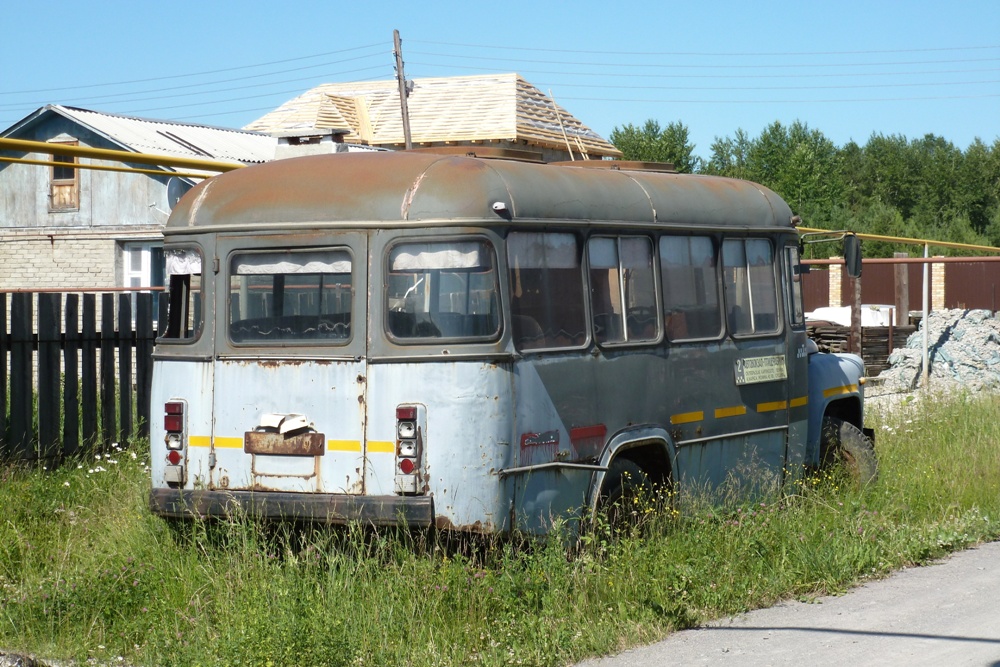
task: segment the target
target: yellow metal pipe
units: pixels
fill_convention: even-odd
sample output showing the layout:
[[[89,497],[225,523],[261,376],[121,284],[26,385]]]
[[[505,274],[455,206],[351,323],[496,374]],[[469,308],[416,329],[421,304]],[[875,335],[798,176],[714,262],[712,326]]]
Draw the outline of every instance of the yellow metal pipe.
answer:
[[[17,158],[0,157],[0,162],[29,164],[43,166],[52,166],[121,172],[130,173],[128,172],[164,176],[173,176],[202,179],[211,178],[212,174],[199,173],[123,167],[107,165],[99,165],[91,163],[73,163]]]
[[[133,163],[156,165],[221,172],[231,171],[246,166],[242,163],[238,163],[192,158],[184,158],[175,156],[150,154],[108,149],[103,149],[50,142],[38,142],[18,139],[0,138],[0,150],[31,152],[111,160]]]
[[[975,250],[989,252],[1000,253],[1000,248],[997,247],[938,241],[926,239],[918,239],[902,237],[886,236],[862,233],[857,233],[856,236],[864,240],[872,240],[923,246],[928,245],[939,247],[953,248]],[[844,234],[843,230],[838,231],[799,227],[795,230],[801,233],[823,233],[831,235],[835,235]]]

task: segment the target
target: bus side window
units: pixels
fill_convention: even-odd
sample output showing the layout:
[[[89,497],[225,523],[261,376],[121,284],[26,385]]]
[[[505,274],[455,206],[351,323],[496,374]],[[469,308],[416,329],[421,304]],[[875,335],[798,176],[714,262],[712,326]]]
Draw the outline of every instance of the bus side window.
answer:
[[[583,285],[579,250],[576,237],[569,233],[511,232],[507,240],[512,333],[515,347],[519,350],[580,347],[586,343],[586,330]]]
[[[798,247],[788,245],[785,249],[785,277],[786,285],[785,290],[787,302],[787,310],[790,324],[795,327],[800,328],[804,326],[805,320],[803,304],[801,270],[800,257]]]
[[[773,252],[769,240],[749,238],[745,239],[726,239],[723,244],[723,261],[725,272],[725,292],[728,324],[731,335],[759,335],[778,332],[779,328],[777,297],[777,288],[775,280]]]
[[[722,330],[722,319],[720,301],[720,289],[715,248],[712,238],[707,236],[662,236],[659,243],[662,289],[665,309],[666,334],[670,341],[717,338]]]
[[[588,241],[588,253],[592,314],[595,339],[600,343],[650,342],[658,339],[659,319],[656,300],[651,241],[645,237],[594,237]]]

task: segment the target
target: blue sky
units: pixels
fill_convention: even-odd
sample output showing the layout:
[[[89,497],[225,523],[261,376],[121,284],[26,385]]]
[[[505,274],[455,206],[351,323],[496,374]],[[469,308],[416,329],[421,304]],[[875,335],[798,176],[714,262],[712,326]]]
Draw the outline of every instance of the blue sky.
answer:
[[[680,121],[689,128],[696,154],[707,158],[714,138],[731,136],[741,127],[753,138],[769,123],[802,121],[840,145],[852,140],[862,144],[874,133],[918,138],[932,132],[965,149],[977,136],[989,144],[1000,137],[1000,0],[941,1],[709,2],[521,2],[286,2],[55,0],[43,4],[8,1],[3,8],[0,47],[0,127],[6,127],[48,102],[118,113],[239,128],[305,90],[320,83],[393,78],[392,32],[400,30],[407,78],[516,71],[604,137],[627,123]]]

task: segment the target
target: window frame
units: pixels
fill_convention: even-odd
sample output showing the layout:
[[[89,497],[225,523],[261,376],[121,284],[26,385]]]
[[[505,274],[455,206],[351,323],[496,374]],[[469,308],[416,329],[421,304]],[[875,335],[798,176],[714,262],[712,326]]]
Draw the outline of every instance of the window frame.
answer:
[[[517,340],[512,340],[514,347],[518,354],[534,354],[585,350],[590,348],[593,339],[591,321],[591,308],[588,294],[589,290],[588,269],[586,254],[587,238],[576,230],[548,229],[532,229],[516,228],[508,231],[504,239],[504,252],[506,264],[507,295],[510,319],[521,313],[515,313],[514,304],[514,278],[512,274],[515,270],[510,254],[510,239],[512,235],[523,234],[546,235],[560,235],[572,237],[576,247],[577,276],[580,288],[580,302],[582,315],[582,328],[583,340],[577,345],[567,345],[531,347],[520,347]],[[512,339],[514,338],[514,328],[512,322],[511,331]]]
[[[60,164],[53,164],[49,170],[49,191],[48,212],[53,213],[80,211],[80,171],[78,158],[74,156],[52,154],[52,161]],[[71,193],[71,205],[63,206],[56,206],[56,188],[68,188]],[[74,147],[79,146],[79,140],[48,141],[52,145],[69,146]],[[73,178],[57,178],[57,171],[61,169],[71,169]]]
[[[503,337],[505,329],[502,289],[501,268],[498,250],[493,240],[481,234],[429,236],[401,236],[393,239],[385,245],[382,261],[383,269],[381,279],[382,306],[379,313],[383,334],[392,344],[403,346],[419,346],[436,345],[445,343],[463,345],[495,343]],[[492,263],[493,289],[491,300],[496,312],[496,330],[488,335],[432,336],[422,336],[402,337],[394,334],[389,325],[390,301],[390,276],[392,272],[392,255],[395,249],[403,245],[418,245],[462,244],[463,243],[477,243],[486,250]],[[438,271],[440,280],[440,273],[457,273],[461,269],[425,269],[429,271]],[[467,292],[471,292],[471,286],[467,286]],[[440,289],[436,296],[440,299]]]
[[[315,348],[346,348],[355,340],[356,327],[354,323],[358,264],[356,255],[352,247],[344,245],[302,246],[277,248],[243,247],[233,249],[227,256],[224,273],[221,284],[225,294],[225,306],[224,317],[220,318],[224,323],[223,327],[227,344],[235,348],[270,348],[274,347],[286,349]],[[233,292],[232,279],[239,275],[232,271],[236,257],[258,255],[320,253],[324,252],[342,252],[347,254],[351,263],[351,293],[349,298],[351,323],[349,327],[349,335],[343,338],[308,338],[234,340],[232,333]],[[272,294],[273,292],[273,276],[296,275],[285,273],[264,273],[256,275],[272,275]],[[303,275],[317,275],[309,272]],[[342,275],[332,273],[328,275]]]
[[[706,232],[692,232],[680,234],[661,234],[657,239],[656,248],[658,269],[660,273],[659,286],[662,294],[661,299],[663,311],[663,336],[671,344],[681,344],[720,340],[727,334],[727,318],[724,282],[722,272],[722,240],[718,234]],[[666,324],[667,312],[673,309],[667,307],[675,305],[667,303],[667,292],[662,282],[667,279],[663,271],[664,260],[662,250],[664,239],[689,239],[693,238],[703,238],[708,240],[712,247],[713,269],[712,273],[715,279],[716,312],[719,319],[719,324],[717,330],[713,335],[705,336],[690,336],[671,338]]]
[[[204,334],[205,328],[205,313],[207,301],[207,287],[208,281],[205,274],[205,253],[202,247],[193,244],[189,245],[184,244],[164,249],[164,277],[166,296],[168,300],[168,309],[167,324],[162,333],[157,339],[157,344],[164,343],[174,345],[192,345],[199,341]],[[190,336],[169,336],[171,326],[175,321],[173,317],[175,305],[177,301],[183,300],[186,314],[190,317],[190,309],[195,303],[194,294],[200,295],[201,306],[199,316],[195,320],[195,325]],[[166,261],[167,251],[195,251],[200,258],[201,272],[197,273],[186,273],[168,274],[166,270]],[[192,290],[190,276],[200,276],[200,280],[196,290]],[[182,291],[176,293],[173,277],[181,278],[185,276],[189,277],[189,281],[178,281],[177,289]]]
[[[658,266],[657,240],[653,234],[598,232],[587,236],[584,245],[585,300],[588,313],[588,321],[590,329],[590,338],[601,348],[635,347],[656,345],[664,341],[663,311]],[[649,252],[649,267],[652,283],[655,334],[652,338],[630,339],[628,333],[628,310],[624,301],[627,295],[624,277],[625,268],[622,261],[622,240],[639,239],[646,241]],[[623,340],[602,340],[598,337],[594,319],[594,285],[592,284],[591,243],[600,239],[612,240],[615,246],[618,276],[620,305],[622,309],[620,322]]]
[[[733,339],[763,338],[781,336],[784,331],[784,311],[779,266],[783,262],[776,251],[777,245],[772,237],[749,234],[745,236],[723,236],[719,249],[720,267],[722,271],[724,318],[726,330]],[[748,241],[761,241],[767,244],[770,251],[770,281],[773,291],[775,328],[764,331],[757,331],[755,321],[756,315],[753,308],[754,295],[752,271],[753,267],[750,263],[750,256],[746,249]],[[742,267],[737,267],[744,269],[748,296],[750,301],[750,331],[736,331],[730,325],[730,291],[726,283],[727,279],[726,273],[729,268],[726,261],[726,244],[739,241],[742,245],[744,262]]]

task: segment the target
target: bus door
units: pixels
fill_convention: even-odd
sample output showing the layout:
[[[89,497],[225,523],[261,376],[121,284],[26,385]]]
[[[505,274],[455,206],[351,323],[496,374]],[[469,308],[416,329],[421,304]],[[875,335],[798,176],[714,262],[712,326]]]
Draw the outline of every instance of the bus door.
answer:
[[[795,478],[801,473],[805,459],[808,430],[808,337],[806,331],[802,292],[800,256],[797,245],[788,245],[783,248],[782,285],[785,304],[787,335],[787,348],[789,420],[788,446],[786,471]]]
[[[365,464],[364,412],[366,380],[367,240],[363,233],[319,233],[220,237],[218,241],[217,341],[210,487],[218,489],[364,494]]]
[[[785,464],[788,421],[788,358],[777,288],[774,247],[768,238],[728,238],[722,243],[723,287],[727,336],[720,349],[720,380],[712,411],[719,438],[711,444],[719,449],[712,458],[722,464],[710,470],[709,475],[715,484],[728,480],[751,490],[768,491],[782,482]]]

